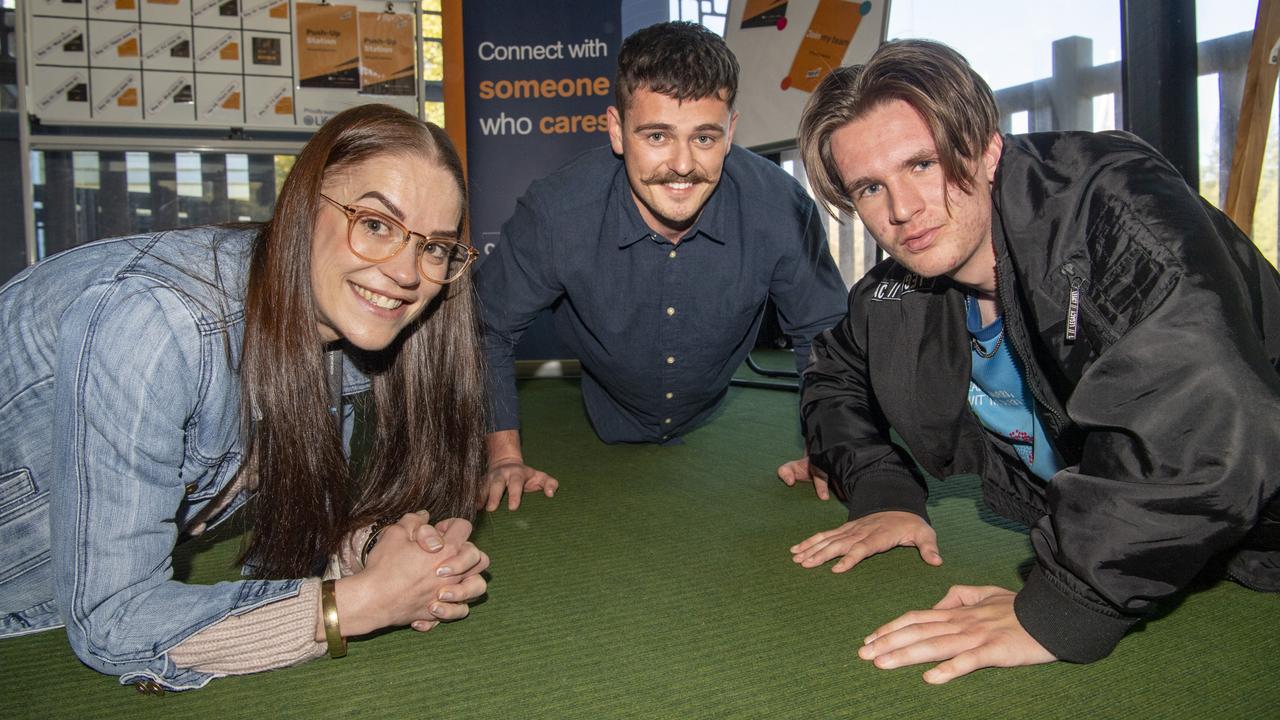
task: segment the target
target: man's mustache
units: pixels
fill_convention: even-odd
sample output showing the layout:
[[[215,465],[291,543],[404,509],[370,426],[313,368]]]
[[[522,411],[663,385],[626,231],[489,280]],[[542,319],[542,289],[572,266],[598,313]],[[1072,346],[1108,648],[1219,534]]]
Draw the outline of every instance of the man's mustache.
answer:
[[[671,172],[654,175],[643,179],[642,182],[647,185],[665,184],[672,183],[705,183],[710,181],[705,174],[696,171],[687,175],[681,175]]]

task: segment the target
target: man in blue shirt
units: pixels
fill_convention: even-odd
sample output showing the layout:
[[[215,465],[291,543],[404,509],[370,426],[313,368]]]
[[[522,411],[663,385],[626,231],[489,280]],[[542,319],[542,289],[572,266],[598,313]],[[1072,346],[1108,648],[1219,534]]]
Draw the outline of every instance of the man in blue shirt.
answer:
[[[843,315],[846,291],[828,251],[820,212],[798,183],[771,162],[733,145],[738,64],[721,38],[696,24],[675,22],[652,26],[629,36],[620,49],[615,106],[607,111],[611,147],[586,152],[552,175],[531,184],[503,229],[502,242],[477,272],[493,392],[494,430],[488,439],[487,509],[495,510],[506,492],[510,509],[517,508],[523,492],[554,493],[558,481],[522,462],[512,350],[524,330],[542,309],[553,308],[558,336],[583,363],[582,393],[591,424],[604,442],[669,442],[707,420],[724,397],[730,379],[753,345],[767,298],[774,300],[783,329],[793,341],[798,370],[806,364],[811,339]]]

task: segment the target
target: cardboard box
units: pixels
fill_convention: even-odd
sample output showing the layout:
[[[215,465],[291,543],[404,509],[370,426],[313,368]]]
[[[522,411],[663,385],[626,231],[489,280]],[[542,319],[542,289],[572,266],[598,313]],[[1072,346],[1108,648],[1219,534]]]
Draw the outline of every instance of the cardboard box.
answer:
[[[293,67],[293,54],[290,34],[246,30],[243,34],[245,55],[244,62],[244,74],[249,75],[265,75],[281,77],[292,77]]]
[[[23,0],[30,6],[33,17],[45,16],[64,17],[70,17],[82,19],[88,19],[86,0]]]
[[[35,64],[41,66],[51,65],[88,67],[87,39],[87,22],[82,19],[47,17],[34,17],[31,24],[30,53]],[[32,77],[32,84],[44,86],[38,77]]]
[[[291,31],[291,19],[290,6],[288,0],[242,0],[241,7],[244,30],[264,30],[287,33]]]
[[[195,118],[195,89],[194,74],[190,72],[178,72],[148,71],[143,74],[143,107],[144,117],[149,121],[185,124],[191,123]]]
[[[39,87],[31,86],[31,112],[43,120],[77,121],[91,119],[88,68],[68,68],[46,67],[39,70],[41,80]]]
[[[90,93],[91,111],[94,119],[108,121],[138,122],[143,119],[142,104],[141,70],[95,69],[90,70]]]
[[[90,44],[88,57],[90,66],[96,68],[120,68],[137,69],[141,67],[141,25],[134,23],[90,20],[88,26]]]
[[[190,72],[194,71],[194,53],[191,28],[186,26],[167,25],[144,23],[142,27],[142,66],[145,71],[158,70],[181,71]]]
[[[244,81],[241,77],[200,73],[196,75],[196,119],[202,123],[225,124],[232,126],[243,126],[245,122],[245,104]]]
[[[240,8],[240,0],[191,0],[192,6],[192,23],[197,27],[217,27],[238,29],[241,27]]]
[[[216,72],[238,74],[243,73],[243,41],[241,32],[237,30],[218,28],[206,28],[196,27],[195,32],[195,67],[201,72]]]
[[[136,22],[140,20],[139,9],[140,0],[88,0],[88,17],[92,20],[106,20]]]
[[[189,27],[192,25],[191,0],[141,0],[141,22],[148,23],[176,24]]]
[[[294,100],[292,82],[291,78],[281,78],[248,76],[244,78],[245,84],[245,125],[262,125],[293,126],[295,122]]]

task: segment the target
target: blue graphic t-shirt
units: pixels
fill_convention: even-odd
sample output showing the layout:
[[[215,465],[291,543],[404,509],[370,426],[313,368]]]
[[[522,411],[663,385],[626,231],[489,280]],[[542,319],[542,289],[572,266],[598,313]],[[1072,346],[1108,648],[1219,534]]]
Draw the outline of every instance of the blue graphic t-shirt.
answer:
[[[1026,466],[1040,479],[1047,481],[1062,467],[1062,461],[1049,443],[1035,408],[1035,401],[1026,384],[1021,364],[1004,341],[1002,316],[987,326],[982,328],[980,311],[976,303],[967,300],[967,327],[973,339],[971,382],[969,390],[969,405],[986,429],[1009,441]]]

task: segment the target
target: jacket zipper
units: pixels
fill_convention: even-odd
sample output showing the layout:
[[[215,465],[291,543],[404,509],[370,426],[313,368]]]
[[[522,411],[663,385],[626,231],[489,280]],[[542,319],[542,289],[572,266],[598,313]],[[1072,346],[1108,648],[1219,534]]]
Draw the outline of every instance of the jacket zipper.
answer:
[[[1074,267],[1068,263],[1062,267],[1062,272],[1070,279],[1070,287],[1064,340],[1066,344],[1073,344],[1078,337],[1080,312],[1081,290],[1083,279],[1074,275]]]
[[[998,260],[996,265],[997,285],[997,294],[1006,323],[1005,332],[1007,341],[1011,343],[1013,350],[1022,358],[1028,386],[1039,405],[1049,415],[1054,435],[1061,435],[1065,426],[1064,419],[1051,404],[1047,402],[1039,386],[1040,380],[1037,367],[1036,369],[1027,348],[1021,346],[1016,332],[1009,332],[1008,309],[1013,307],[1014,299],[1009,296],[1009,284],[1003,276],[1002,268],[1004,263],[1009,261],[1005,258],[1002,262]],[[1068,267],[1064,266],[1063,273],[1067,273]]]

